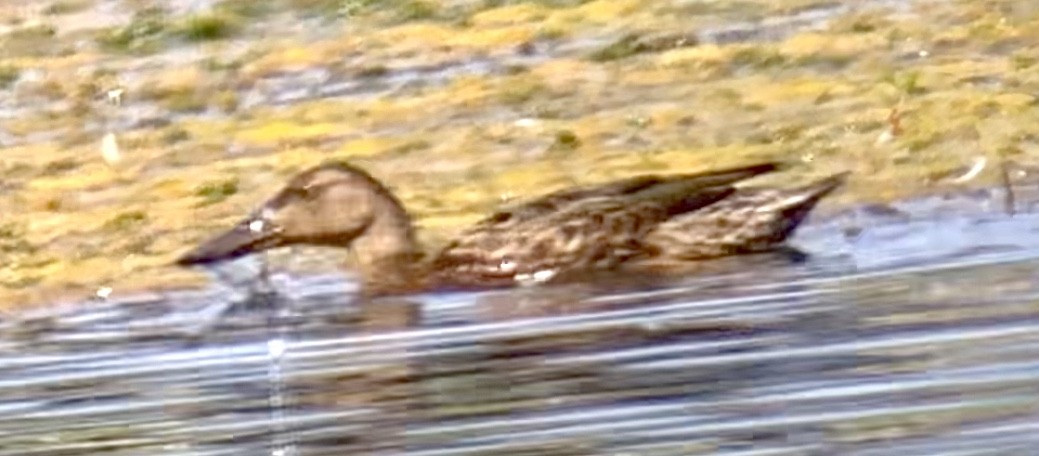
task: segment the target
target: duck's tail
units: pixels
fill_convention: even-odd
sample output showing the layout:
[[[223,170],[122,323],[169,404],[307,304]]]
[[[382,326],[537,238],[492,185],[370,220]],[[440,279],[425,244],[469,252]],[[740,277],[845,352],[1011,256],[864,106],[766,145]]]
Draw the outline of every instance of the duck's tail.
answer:
[[[662,255],[688,260],[713,258],[735,254],[767,251],[780,246],[797,228],[821,199],[838,188],[846,181],[848,173],[839,173],[801,187],[785,189],[740,189],[701,209],[677,216],[654,229],[646,238],[647,249]]]
[[[836,174],[830,176],[797,188],[791,189],[786,192],[786,198],[781,199],[776,203],[783,206],[780,210],[785,211],[806,212],[811,210],[820,200],[845,184],[850,173],[846,171]]]
[[[773,238],[775,242],[781,242],[792,234],[822,199],[845,184],[850,172],[841,172],[803,186],[781,191],[779,196],[773,201],[758,208],[758,212],[773,213],[775,218]]]

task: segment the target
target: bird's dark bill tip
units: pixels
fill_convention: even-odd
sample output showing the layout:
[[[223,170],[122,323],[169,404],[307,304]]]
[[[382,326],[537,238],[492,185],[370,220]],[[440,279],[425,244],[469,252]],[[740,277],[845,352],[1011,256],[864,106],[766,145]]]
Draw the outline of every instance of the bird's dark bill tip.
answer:
[[[219,260],[207,257],[196,249],[182,255],[175,260],[174,261],[174,265],[181,266],[192,266],[208,264]]]
[[[245,227],[239,226],[207,241],[177,258],[173,264],[180,266],[196,266],[231,260],[272,247],[276,244],[276,239],[267,234],[250,230]]]

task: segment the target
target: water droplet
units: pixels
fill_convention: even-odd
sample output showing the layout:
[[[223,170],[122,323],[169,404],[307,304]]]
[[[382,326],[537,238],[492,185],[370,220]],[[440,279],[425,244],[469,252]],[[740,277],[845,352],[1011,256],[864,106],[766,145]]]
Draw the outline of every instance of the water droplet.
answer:
[[[285,354],[286,348],[285,341],[282,339],[272,339],[268,341],[268,352],[272,358],[279,358]]]

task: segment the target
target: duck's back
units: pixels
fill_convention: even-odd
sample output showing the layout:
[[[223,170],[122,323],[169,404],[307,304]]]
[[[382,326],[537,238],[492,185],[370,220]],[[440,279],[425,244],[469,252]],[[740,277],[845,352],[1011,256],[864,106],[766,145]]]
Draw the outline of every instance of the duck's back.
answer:
[[[432,266],[439,282],[473,286],[503,286],[528,281],[540,282],[569,274],[608,269],[643,253],[642,239],[657,226],[677,215],[692,212],[715,203],[733,194],[735,182],[778,169],[776,164],[768,163],[705,173],[669,176],[639,176],[600,185],[556,192],[498,212],[479,222],[445,247],[434,260]]]
[[[742,189],[725,199],[700,210],[679,215],[655,226],[644,239],[644,247],[655,256],[666,257],[671,260],[699,260],[739,254],[769,251],[782,244],[797,228],[821,199],[844,183],[848,173],[840,173],[800,187],[784,189],[769,188],[757,189]]]

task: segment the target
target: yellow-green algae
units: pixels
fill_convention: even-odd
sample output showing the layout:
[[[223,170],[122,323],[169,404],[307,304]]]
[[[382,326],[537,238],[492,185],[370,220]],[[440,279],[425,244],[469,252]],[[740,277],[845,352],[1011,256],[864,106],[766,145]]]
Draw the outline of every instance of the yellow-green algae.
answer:
[[[979,157],[1035,156],[1039,132],[1035,95],[1039,82],[1039,55],[1030,44],[1039,39],[1039,10],[1011,1],[917,1],[904,13],[872,8],[837,17],[824,29],[800,32],[779,41],[679,46],[594,59],[594,52],[536,61],[502,74],[459,73],[441,83],[384,97],[312,100],[283,106],[241,108],[242,93],[271,77],[307,69],[375,76],[409,65],[437,65],[480,57],[510,56],[532,40],[570,40],[590,36],[659,33],[687,34],[740,18],[762,18],[827,5],[811,1],[740,1],[740,11],[716,3],[601,1],[479,1],[458,10],[456,1],[386,2],[384,11],[371,2],[354,2],[354,11],[331,7],[351,2],[279,2],[262,12],[225,0],[213,17],[167,17],[171,32],[155,48],[142,45],[129,54],[106,43],[119,29],[94,31],[101,45],[79,49],[52,43],[4,58],[3,75],[38,101],[39,108],[0,121],[0,127],[17,138],[55,131],[54,136],[3,150],[0,234],[0,304],[16,307],[87,295],[100,286],[111,286],[119,293],[200,285],[205,280],[197,272],[168,266],[181,251],[231,223],[270,194],[292,173],[330,158],[351,159],[389,184],[415,214],[427,239],[441,239],[507,199],[644,172],[684,172],[773,158],[802,163],[787,173],[763,181],[793,182],[847,169],[857,176],[826,204],[889,200],[937,190],[928,177]],[[85,128],[122,114],[94,97],[117,83],[139,55],[193,45],[207,60],[159,64],[137,71],[127,98],[152,102],[169,113],[215,111],[233,115],[170,117],[171,122],[119,132],[123,161],[107,165],[98,154],[100,134]],[[24,10],[4,6],[8,42],[22,43],[53,27],[46,39],[69,44],[86,32],[67,30],[63,16],[90,10],[79,2],[66,2],[41,18],[26,18]],[[326,14],[330,35],[308,39],[275,14],[294,8],[309,16]],[[901,114],[901,134],[886,142],[877,140],[889,129],[888,115],[896,106]],[[205,44],[184,39],[173,32],[195,20]],[[248,41],[248,51],[234,54],[224,37]],[[42,79],[18,81],[29,70],[43,72]],[[234,26],[212,31],[214,16]],[[995,178],[987,173],[973,185],[989,185]],[[46,105],[55,101],[69,102],[75,109]],[[349,14],[351,27],[338,27]]]

